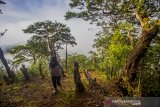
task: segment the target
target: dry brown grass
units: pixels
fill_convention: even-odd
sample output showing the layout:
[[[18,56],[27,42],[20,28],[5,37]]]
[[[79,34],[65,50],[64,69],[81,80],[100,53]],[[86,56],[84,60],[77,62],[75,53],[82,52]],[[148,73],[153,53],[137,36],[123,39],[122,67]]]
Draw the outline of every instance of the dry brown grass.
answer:
[[[1,85],[0,88],[0,105],[6,107],[4,106],[11,107],[99,107],[103,106],[103,103],[104,97],[109,96],[120,96],[119,92],[117,90],[116,85],[111,82],[113,81],[108,81],[105,75],[101,73],[93,72],[91,72],[92,77],[97,79],[97,85],[90,89],[90,88],[86,79],[83,72],[81,72],[81,78],[83,83],[85,87],[85,93],[84,93],[77,95],[74,90],[74,86],[73,75],[69,75],[69,74],[66,75],[67,77],[63,79],[62,78],[62,82],[64,90],[62,90],[56,95],[52,94],[54,90],[52,86],[51,80],[50,78],[46,78],[45,80],[38,78],[33,79],[32,81],[27,83],[23,82],[20,82],[9,85]]]

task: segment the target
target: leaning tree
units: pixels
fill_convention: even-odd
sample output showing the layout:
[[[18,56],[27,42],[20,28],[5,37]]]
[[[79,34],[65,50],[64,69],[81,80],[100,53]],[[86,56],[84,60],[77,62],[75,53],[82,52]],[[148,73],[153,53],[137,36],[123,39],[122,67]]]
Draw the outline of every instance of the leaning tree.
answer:
[[[15,77],[14,78],[13,70],[12,72],[8,64],[6,59],[5,59],[3,50],[2,50],[0,46],[0,59],[5,67],[9,78],[11,78],[13,81]],[[3,32],[1,34],[0,32],[0,37],[4,35],[6,33],[7,29]],[[4,1],[0,0],[0,4],[6,4]],[[2,10],[0,8],[0,12],[2,15]]]
[[[15,76],[13,72],[10,68],[7,62],[7,61],[4,56],[4,53],[1,47],[0,48],[0,59],[5,67],[9,78],[12,79],[12,82],[15,78]],[[6,33],[7,29],[2,33],[0,33],[0,36],[2,36]]]
[[[91,23],[95,23],[103,27],[103,29],[114,32],[114,31],[121,22],[125,22],[133,24],[136,29],[137,27],[137,35],[138,41],[135,45],[133,50],[129,56],[126,63],[123,68],[123,73],[129,77],[129,82],[131,83],[135,81],[137,75],[137,71],[140,64],[141,59],[143,58],[147,51],[153,39],[157,36],[159,32],[160,22],[159,16],[160,12],[160,5],[159,0],[70,0],[70,5],[71,9],[77,10],[75,11],[68,11],[65,16],[68,21],[68,19],[77,18],[81,18],[87,21],[91,21]],[[135,39],[132,35],[133,31],[128,30],[129,38]]]
[[[15,77],[14,76],[13,71],[11,71],[10,67],[9,67],[6,59],[5,59],[3,50],[1,48],[0,46],[0,59],[5,67],[7,71],[8,77],[12,79],[13,81]],[[0,33],[0,37],[4,35],[6,33],[7,29],[2,33]],[[0,4],[6,4],[6,2],[5,2],[1,0],[0,0]],[[2,14],[2,10],[0,8],[0,14]]]

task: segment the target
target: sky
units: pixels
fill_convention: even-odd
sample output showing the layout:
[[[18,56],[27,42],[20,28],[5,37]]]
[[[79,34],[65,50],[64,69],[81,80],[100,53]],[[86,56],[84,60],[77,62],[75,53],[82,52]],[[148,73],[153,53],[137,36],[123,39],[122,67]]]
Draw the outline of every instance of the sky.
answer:
[[[27,41],[32,35],[26,34],[23,33],[22,29],[24,29],[31,24],[35,22],[40,21],[50,20],[54,22],[55,20],[62,23],[66,24],[71,30],[71,34],[75,37],[77,44],[78,45],[73,47],[69,46],[68,49],[68,53],[76,53],[88,55],[89,50],[96,50],[92,48],[92,46],[94,42],[92,41],[96,38],[95,34],[101,29],[94,25],[89,24],[89,22],[84,21],[81,19],[73,19],[66,21],[64,17],[65,13],[70,9],[69,5],[69,0],[3,0],[8,4],[2,5],[0,5],[0,8],[3,12],[3,14],[0,14],[0,32],[2,32],[6,30],[4,29],[9,29],[8,30],[4,36],[0,38],[0,46],[4,49],[11,46],[25,44]],[[59,52],[62,57],[65,55],[65,50],[60,50]]]

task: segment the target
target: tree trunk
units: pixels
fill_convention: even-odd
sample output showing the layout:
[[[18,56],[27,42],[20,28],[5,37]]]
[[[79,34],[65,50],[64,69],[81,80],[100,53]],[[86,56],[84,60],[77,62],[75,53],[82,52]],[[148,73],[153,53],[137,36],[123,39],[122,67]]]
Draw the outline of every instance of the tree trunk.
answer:
[[[40,61],[39,64],[39,71],[42,78],[43,80],[44,78],[44,73],[43,75],[42,65]]]
[[[7,62],[4,56],[3,50],[2,50],[0,46],[0,59],[5,67],[6,70],[9,78],[13,80],[15,79],[14,72],[11,71],[10,67],[9,67]]]
[[[74,80],[76,87],[76,92],[79,93],[83,93],[85,90],[83,84],[82,84],[80,75],[79,70],[78,62],[74,62]]]
[[[68,71],[68,62],[67,64],[68,58],[68,57],[67,53],[68,55],[67,50],[67,42],[66,45],[66,71]]]
[[[40,75],[42,78],[43,80],[45,78],[42,67],[42,58],[40,56],[39,65],[39,69]]]
[[[92,88],[96,83],[96,78],[93,79],[90,74],[89,71],[85,71],[85,76],[89,83],[90,88]]]
[[[114,67],[112,65],[110,72],[110,79],[112,79],[113,75],[113,73]]]
[[[131,82],[134,82],[136,78],[137,72],[138,67],[141,60],[144,56],[145,55],[150,44],[154,37],[157,35],[158,31],[158,26],[156,25],[148,25],[151,27],[147,29],[143,28],[142,29],[142,35],[139,42],[135,47],[129,58],[128,58],[125,66],[124,69],[125,74],[127,74],[129,78],[130,83]],[[145,26],[144,24],[141,25]]]
[[[62,65],[59,64],[59,66],[61,70],[61,74],[64,79],[66,76],[64,73],[64,70],[62,66]]]
[[[53,52],[50,56],[50,63],[54,64],[53,63],[56,65],[59,65],[57,58],[56,52],[53,48],[53,51],[51,52]]]
[[[26,81],[29,81],[30,79],[27,68],[26,69],[25,65],[22,64],[22,68],[20,69],[22,72],[24,76]]]
[[[33,57],[33,63],[36,64],[36,58],[34,54]]]
[[[50,42],[49,36],[47,36],[47,45],[49,53],[52,55],[52,48]],[[47,31],[47,33],[48,33],[48,32]]]

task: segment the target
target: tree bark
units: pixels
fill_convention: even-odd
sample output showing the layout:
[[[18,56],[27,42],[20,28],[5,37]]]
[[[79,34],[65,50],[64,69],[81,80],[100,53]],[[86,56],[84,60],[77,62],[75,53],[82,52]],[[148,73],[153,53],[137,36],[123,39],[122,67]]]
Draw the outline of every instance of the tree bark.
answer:
[[[127,60],[125,67],[124,65],[124,69],[125,75],[126,73],[129,78],[129,81],[132,82],[134,82],[136,78],[137,72],[138,67],[142,58],[143,58],[146,53],[151,42],[155,37],[158,33],[158,26],[160,26],[156,24],[152,25],[147,23],[149,22],[143,22],[143,21],[142,17],[137,15],[137,17],[141,24],[142,28],[142,32],[140,40],[138,44],[136,44],[136,45],[130,56]],[[149,26],[149,28],[146,28],[144,27]]]
[[[59,64],[59,66],[61,70],[61,74],[64,79],[66,76],[64,73],[64,70],[61,64]]]
[[[57,58],[56,52],[53,48],[53,54],[50,55],[50,63],[54,64],[53,63],[56,65],[59,65]]]
[[[112,79],[113,75],[113,73],[114,67],[112,65],[110,72],[110,79]]]
[[[9,78],[13,80],[15,79],[14,73],[15,72],[11,71],[10,67],[9,67],[7,62],[4,56],[3,50],[2,50],[0,46],[0,59],[5,67],[6,70]]]
[[[96,83],[96,78],[93,79],[90,74],[89,71],[85,71],[85,76],[89,83],[91,89]]]
[[[25,65],[22,64],[22,68],[20,69],[22,72],[24,76],[26,81],[29,81],[30,80],[30,76],[29,76],[27,68],[26,69]]]
[[[130,39],[130,42],[133,47],[134,47],[135,39],[131,34],[130,32],[131,32],[129,29],[127,37]]]
[[[40,61],[39,64],[39,71],[42,78],[43,80],[44,78],[44,73],[43,75],[42,65]]]
[[[52,50],[49,38],[49,36],[47,36],[47,44],[49,53],[52,54]]]
[[[68,71],[68,62],[67,64],[68,58],[68,57],[67,53],[68,55],[67,50],[67,42],[66,45],[66,71]]]
[[[80,75],[79,70],[78,62],[74,62],[74,80],[76,87],[76,92],[79,93],[83,93],[85,90],[84,85],[82,84]]]
[[[45,78],[42,67],[42,57],[40,55],[39,65],[39,69],[40,75],[42,78],[43,80]]]

